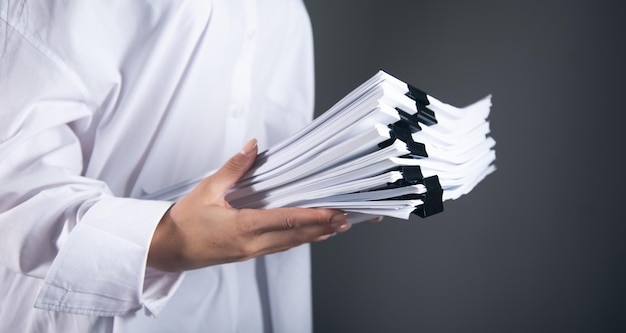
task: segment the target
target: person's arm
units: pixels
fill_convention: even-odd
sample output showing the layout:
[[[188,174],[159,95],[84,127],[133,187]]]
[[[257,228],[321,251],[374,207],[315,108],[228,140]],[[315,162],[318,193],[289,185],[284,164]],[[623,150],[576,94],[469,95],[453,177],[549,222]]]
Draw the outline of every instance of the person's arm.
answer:
[[[35,306],[48,310],[108,316],[136,311],[143,308],[155,314],[171,295],[181,274],[152,270],[146,266],[147,255],[153,232],[160,219],[173,203],[169,202],[140,200],[115,196],[104,181],[84,176],[89,143],[84,143],[78,132],[97,121],[96,108],[79,77],[63,64],[62,60],[31,38],[15,30],[5,33],[4,29],[12,29],[10,23],[0,20],[0,35],[7,38],[0,53],[0,265],[16,274],[41,280],[41,289]],[[32,302],[32,300],[3,300],[0,305],[9,306],[10,302]],[[4,284],[16,281],[0,281]]]
[[[56,45],[65,41],[54,29],[36,30],[38,22],[34,16],[46,11],[29,13],[34,20],[23,20],[29,29],[17,29],[4,19],[9,15],[0,15],[0,35],[6,38],[0,51],[0,265],[18,275],[28,276],[40,280],[41,288],[35,306],[50,311],[61,311],[88,315],[115,316],[144,309],[155,315],[175,290],[182,275],[180,272],[165,272],[163,269],[178,270],[221,262],[240,260],[266,252],[279,251],[286,246],[311,240],[312,235],[329,233],[331,227],[326,222],[337,212],[328,210],[279,210],[270,212],[235,211],[223,206],[221,212],[238,222],[235,228],[252,231],[257,224],[264,232],[274,229],[264,227],[268,223],[295,222],[293,230],[295,240],[245,243],[242,238],[221,238],[240,252],[233,257],[216,256],[219,259],[188,255],[189,246],[202,243],[183,238],[176,243],[185,247],[172,247],[167,226],[186,224],[193,220],[197,227],[206,222],[175,213],[196,195],[180,201],[166,215],[173,203],[134,199],[113,191],[98,176],[88,176],[89,160],[95,157],[106,160],[108,157],[92,150],[94,140],[101,140],[85,134],[105,120],[100,112],[108,95],[96,94],[91,89],[99,83],[89,72],[78,72],[73,65],[85,55],[125,54],[127,49],[110,41],[132,41],[117,23],[112,26],[125,34],[119,36],[108,34],[109,30],[95,24],[89,27],[105,31],[111,44],[88,45],[91,52],[80,52],[81,57],[50,49],[41,39],[48,37]],[[149,248],[171,247],[172,252],[160,252],[175,257],[158,261],[151,250],[150,263],[159,270],[147,265]],[[112,179],[117,171],[115,161],[107,161],[107,172]],[[55,21],[63,28],[70,21],[59,15]],[[267,232],[255,234],[254,240],[269,240]],[[217,226],[232,228],[234,224],[223,218]],[[301,222],[307,225],[324,222],[311,228],[300,228]],[[178,258],[185,258],[184,266],[178,266]],[[68,51],[74,46],[86,43],[69,43]],[[60,30],[62,33],[75,32],[75,29]],[[25,35],[24,32],[34,30],[37,34]],[[207,179],[203,184],[214,182],[216,178]],[[0,305],[9,304],[10,300],[1,300]],[[249,223],[250,230],[240,226]],[[199,208],[194,212],[207,214]],[[197,248],[205,256],[205,249]],[[166,222],[171,217],[175,224]],[[220,217],[211,213],[210,218]],[[304,238],[299,232],[306,231]]]

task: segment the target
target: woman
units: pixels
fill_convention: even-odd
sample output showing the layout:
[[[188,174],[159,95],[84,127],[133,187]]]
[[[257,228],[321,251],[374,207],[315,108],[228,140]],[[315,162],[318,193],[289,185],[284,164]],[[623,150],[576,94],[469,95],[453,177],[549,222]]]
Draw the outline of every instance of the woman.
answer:
[[[311,119],[313,99],[312,37],[304,3],[296,0],[85,1],[0,0],[0,12],[0,254],[0,312],[0,331],[23,332],[226,332],[305,332],[311,330],[309,250],[305,243],[326,239],[332,233],[346,231],[350,225],[341,211],[321,209],[233,210],[224,199],[225,192],[249,169],[257,153],[303,126]],[[177,203],[140,199],[144,195],[216,169],[218,170]]]

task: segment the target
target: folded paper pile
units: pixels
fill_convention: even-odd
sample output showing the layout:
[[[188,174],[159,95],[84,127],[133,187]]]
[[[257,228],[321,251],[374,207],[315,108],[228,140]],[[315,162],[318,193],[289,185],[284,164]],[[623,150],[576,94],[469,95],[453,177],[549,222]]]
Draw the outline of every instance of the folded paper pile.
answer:
[[[384,72],[380,71],[304,128],[281,143],[259,154],[254,166],[227,195],[226,200],[235,208],[318,207],[334,208],[362,215],[362,220],[372,216],[387,216],[408,219],[412,213],[424,217],[443,211],[443,201],[455,199],[469,192],[483,179],[495,170],[495,142],[489,135],[488,117],[491,105],[490,96],[464,108],[458,108],[442,102]],[[198,180],[193,180],[153,195],[156,199],[174,199],[189,191]]]

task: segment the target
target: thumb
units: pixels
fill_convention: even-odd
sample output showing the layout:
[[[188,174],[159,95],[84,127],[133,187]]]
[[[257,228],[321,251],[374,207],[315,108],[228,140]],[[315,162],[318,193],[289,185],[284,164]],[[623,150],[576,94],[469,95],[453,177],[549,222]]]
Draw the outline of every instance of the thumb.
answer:
[[[254,162],[257,154],[257,139],[253,139],[248,141],[241,151],[232,157],[219,169],[211,176],[210,175],[212,188],[219,193],[226,193],[250,168]]]

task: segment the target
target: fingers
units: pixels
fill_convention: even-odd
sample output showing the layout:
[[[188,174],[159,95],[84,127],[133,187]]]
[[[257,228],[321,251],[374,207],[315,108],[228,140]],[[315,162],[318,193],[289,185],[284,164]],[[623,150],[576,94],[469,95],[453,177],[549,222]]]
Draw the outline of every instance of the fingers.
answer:
[[[276,231],[286,231],[298,229],[305,227],[318,225],[327,228],[331,225],[343,225],[348,224],[346,214],[340,210],[326,209],[288,208],[278,208],[269,210],[252,210],[244,209],[240,211],[241,217],[240,222],[244,228],[258,234]]]
[[[226,193],[251,167],[256,157],[258,148],[256,139],[252,139],[243,147],[241,151],[231,158],[219,169],[210,177],[211,189],[214,193]]]
[[[242,228],[247,229],[243,232],[253,234],[252,243],[248,244],[248,255],[252,257],[282,251],[303,244],[326,239],[332,234],[345,232],[350,229],[351,225],[347,220],[346,214],[338,210],[324,209],[282,208],[269,210],[241,210],[238,223]]]
[[[333,222],[326,226],[316,225],[308,226],[288,231],[270,232],[259,235],[256,240],[257,248],[263,249],[256,254],[258,255],[262,255],[286,250],[303,244],[322,241],[327,239],[332,235],[336,233],[342,233],[347,231],[351,228],[351,223],[339,223]]]
[[[167,270],[184,270],[250,259],[262,255],[283,251],[302,244],[326,239],[332,234],[345,232],[350,229],[351,225],[342,211],[327,209],[284,208],[268,210],[245,209],[239,210],[214,204],[196,206],[192,197],[190,203],[181,201],[172,206],[160,222],[150,247],[149,262],[152,267]],[[181,206],[182,202],[188,205]]]

